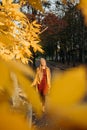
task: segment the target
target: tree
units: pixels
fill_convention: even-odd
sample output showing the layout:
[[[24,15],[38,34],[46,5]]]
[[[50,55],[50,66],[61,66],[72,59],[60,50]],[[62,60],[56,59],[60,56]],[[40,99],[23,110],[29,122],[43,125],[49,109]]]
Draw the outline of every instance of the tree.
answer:
[[[67,54],[69,52],[70,52],[69,54],[70,56],[68,57],[72,57],[69,59],[71,59],[71,63],[72,61],[74,66],[75,64],[75,62],[81,61],[79,62],[84,63],[85,61],[85,57],[84,53],[86,52],[86,48],[84,51],[84,47],[86,44],[86,39],[85,35],[86,31],[87,30],[85,25],[84,24],[84,20],[80,10],[77,10],[77,6],[74,7],[73,5],[66,13],[64,19],[67,21],[68,25],[65,31],[66,32],[61,32],[65,34],[64,35],[61,35],[61,38],[65,43],[66,49],[68,49],[66,50]],[[63,36],[65,35],[65,39],[63,40],[64,37],[62,37]],[[69,51],[67,53],[67,50]]]
[[[51,13],[48,13],[44,18],[42,21],[42,28],[46,28],[47,26],[47,29],[45,31],[41,36],[42,40],[42,45],[47,48],[49,48],[45,51],[47,52],[48,50],[49,54],[49,58],[51,55],[52,59],[53,59],[55,51],[57,51],[57,44],[59,40],[60,42],[60,38],[59,35],[62,30],[67,26],[67,23],[64,21],[66,20],[60,19],[55,15]],[[51,51],[52,49],[52,53]],[[57,57],[56,58],[57,60]]]

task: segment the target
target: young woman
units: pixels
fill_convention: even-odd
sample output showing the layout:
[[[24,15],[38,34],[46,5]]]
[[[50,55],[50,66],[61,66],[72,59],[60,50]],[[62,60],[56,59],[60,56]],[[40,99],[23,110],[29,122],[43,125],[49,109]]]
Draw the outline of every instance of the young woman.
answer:
[[[41,98],[43,110],[44,112],[45,106],[45,100],[46,96],[48,93],[50,89],[51,85],[51,75],[49,67],[47,67],[46,62],[47,61],[43,58],[41,58],[40,61],[40,65],[37,69],[36,71],[36,75],[34,80],[32,84],[34,86],[36,86]]]

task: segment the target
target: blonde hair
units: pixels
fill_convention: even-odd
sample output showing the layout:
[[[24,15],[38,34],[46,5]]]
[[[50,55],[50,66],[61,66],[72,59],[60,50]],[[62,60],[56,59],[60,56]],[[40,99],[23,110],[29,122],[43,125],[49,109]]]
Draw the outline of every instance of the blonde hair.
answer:
[[[40,58],[40,68],[41,72],[42,70],[43,63],[45,63],[45,67],[47,67],[45,58]]]

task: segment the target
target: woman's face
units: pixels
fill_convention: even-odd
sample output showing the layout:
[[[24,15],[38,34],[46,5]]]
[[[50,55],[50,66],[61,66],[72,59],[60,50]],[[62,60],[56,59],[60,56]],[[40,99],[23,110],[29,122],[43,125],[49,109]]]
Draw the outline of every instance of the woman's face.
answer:
[[[42,59],[41,57],[40,62],[42,68],[46,67],[46,61],[43,57]]]

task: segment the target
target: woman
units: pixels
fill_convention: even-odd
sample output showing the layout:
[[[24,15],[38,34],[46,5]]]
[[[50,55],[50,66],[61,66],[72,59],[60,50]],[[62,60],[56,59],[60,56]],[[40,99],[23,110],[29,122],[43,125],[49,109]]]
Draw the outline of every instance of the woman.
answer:
[[[51,81],[51,75],[49,67],[47,67],[46,62],[47,61],[43,58],[41,58],[40,61],[40,65],[37,69],[35,78],[33,83],[31,84],[34,86],[36,86],[41,98],[43,110],[44,112],[45,106],[45,98],[49,91],[51,86],[50,83],[51,85],[50,79]]]

